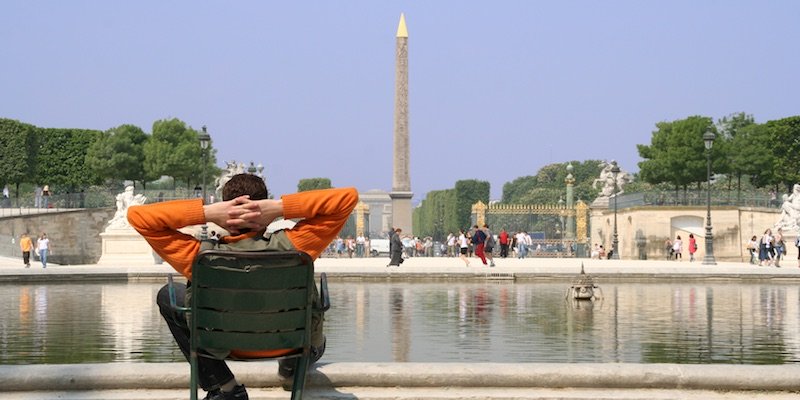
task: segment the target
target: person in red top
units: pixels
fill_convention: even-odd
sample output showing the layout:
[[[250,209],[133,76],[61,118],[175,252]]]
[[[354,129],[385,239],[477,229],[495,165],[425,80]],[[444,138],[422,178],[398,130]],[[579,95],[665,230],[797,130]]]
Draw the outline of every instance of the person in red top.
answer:
[[[688,248],[690,255],[690,262],[695,260],[695,259],[694,255],[697,250],[697,245],[696,240],[693,234],[690,233],[689,238],[689,250]]]
[[[509,242],[509,236],[506,230],[504,229],[503,228],[499,234],[498,241],[500,245],[501,249],[500,250],[500,254],[501,258],[505,258],[508,256]]]
[[[191,282],[193,262],[202,244],[194,236],[179,232],[180,228],[212,222],[231,232],[232,236],[222,237],[221,242],[232,247],[251,241],[267,242],[267,249],[282,250],[299,250],[316,259],[343,228],[358,200],[357,191],[353,188],[318,190],[286,195],[277,200],[269,199],[264,181],[255,175],[239,174],[231,178],[223,188],[223,201],[206,205],[199,199],[178,200],[130,207],[127,213],[128,221],[147,241],[158,255]],[[243,384],[239,385],[225,361],[207,357],[199,357],[199,384],[208,393],[206,400],[249,399]],[[158,293],[156,302],[173,336],[188,361],[189,355],[189,331],[184,314],[170,308],[168,289],[166,285]],[[314,315],[311,342],[315,362],[324,353],[325,339],[322,333],[322,315]],[[266,234],[266,226],[279,217],[287,219],[301,219],[293,228]],[[293,374],[293,362],[279,360],[279,374],[287,378]],[[179,306],[183,306],[186,285],[176,284],[175,291]]]

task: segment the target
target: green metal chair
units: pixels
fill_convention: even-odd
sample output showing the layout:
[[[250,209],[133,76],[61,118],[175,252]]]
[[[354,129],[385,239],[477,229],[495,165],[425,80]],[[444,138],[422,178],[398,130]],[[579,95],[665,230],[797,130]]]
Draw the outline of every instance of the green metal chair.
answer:
[[[197,358],[209,355],[197,353],[199,348],[214,354],[224,354],[229,350],[256,351],[291,349],[289,354],[269,358],[297,357],[297,362],[294,374],[291,399],[298,399],[302,397],[311,356],[310,350],[311,324],[315,286],[313,261],[306,253],[292,251],[259,251],[255,252],[239,251],[206,250],[199,252],[193,268],[190,307],[182,309],[190,313],[190,363],[191,367],[190,392],[192,400],[197,400],[198,374]],[[320,292],[321,304],[317,308],[324,312],[329,306],[326,276],[322,273]]]

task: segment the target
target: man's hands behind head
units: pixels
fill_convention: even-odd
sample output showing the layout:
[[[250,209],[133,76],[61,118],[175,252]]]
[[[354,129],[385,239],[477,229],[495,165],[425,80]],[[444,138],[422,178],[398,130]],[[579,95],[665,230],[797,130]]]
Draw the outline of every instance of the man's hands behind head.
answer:
[[[254,201],[249,199],[249,196],[245,195],[231,200],[205,205],[204,209],[206,221],[215,223],[233,234],[238,234],[243,230],[254,230],[258,231],[264,229],[275,219],[283,216],[283,208],[281,200],[266,199]]]

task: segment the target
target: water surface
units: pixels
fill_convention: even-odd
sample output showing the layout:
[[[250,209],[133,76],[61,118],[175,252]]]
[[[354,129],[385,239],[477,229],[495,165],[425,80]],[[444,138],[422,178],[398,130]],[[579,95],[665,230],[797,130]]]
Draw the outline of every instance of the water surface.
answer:
[[[686,283],[603,283],[604,301],[593,303],[572,304],[563,298],[569,283],[355,283],[330,281],[332,308],[325,316],[328,347],[324,360],[331,362],[579,362],[780,364],[800,362],[800,288],[792,284]],[[169,362],[183,359],[153,303],[160,284],[134,283],[102,283],[0,284],[0,362],[5,364],[125,362]]]

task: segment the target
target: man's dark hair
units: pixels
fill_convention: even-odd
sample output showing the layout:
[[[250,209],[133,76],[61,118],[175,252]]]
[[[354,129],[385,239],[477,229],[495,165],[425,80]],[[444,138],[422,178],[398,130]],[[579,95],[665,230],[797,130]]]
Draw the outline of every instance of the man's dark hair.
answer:
[[[268,192],[264,181],[259,177],[255,175],[244,173],[233,176],[224,186],[222,192],[223,201],[227,201],[243,195],[249,195],[251,200],[260,200],[268,198]]]

